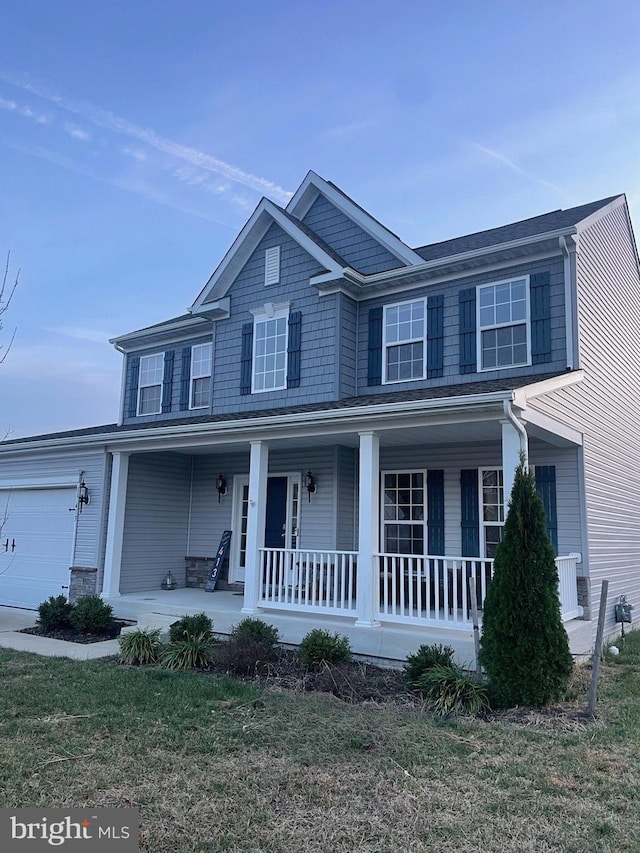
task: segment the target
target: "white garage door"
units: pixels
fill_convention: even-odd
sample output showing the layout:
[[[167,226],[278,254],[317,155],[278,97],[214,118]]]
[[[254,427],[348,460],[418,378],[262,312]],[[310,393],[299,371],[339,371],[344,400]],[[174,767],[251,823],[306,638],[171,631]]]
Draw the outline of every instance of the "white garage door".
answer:
[[[69,572],[72,563],[75,511],[70,511],[76,504],[76,488],[54,488],[36,489],[24,489],[0,490],[0,522],[2,529],[0,540],[0,604],[34,609],[51,595],[68,594]]]

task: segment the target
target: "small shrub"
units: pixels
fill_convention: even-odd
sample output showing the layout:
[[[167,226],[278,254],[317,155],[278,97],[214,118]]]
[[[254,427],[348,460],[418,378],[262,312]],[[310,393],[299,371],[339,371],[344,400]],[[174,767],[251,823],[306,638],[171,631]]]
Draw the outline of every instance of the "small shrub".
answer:
[[[318,670],[324,664],[340,664],[350,662],[352,654],[348,637],[336,633],[332,635],[327,631],[320,629],[314,629],[303,638],[298,650],[299,658],[306,667],[311,670]]]
[[[90,595],[80,598],[74,607],[71,616],[71,622],[78,631],[89,634],[96,634],[112,630],[114,621],[112,607],[105,603],[98,595]]]
[[[266,648],[273,649],[279,641],[279,633],[277,628],[268,624],[262,620],[257,618],[247,617],[235,626],[229,634],[232,640],[247,639],[254,641],[261,644]]]
[[[463,671],[460,667],[454,665],[444,666],[437,664],[419,677],[415,682],[416,688],[428,701],[432,708],[438,715],[443,716],[466,714],[477,716],[489,709],[488,693],[486,687],[476,679]]]
[[[125,664],[136,665],[152,664],[158,661],[162,648],[162,644],[160,640],[160,629],[139,629],[124,634],[119,638],[120,652],[120,662]]]
[[[453,663],[453,659],[454,651],[452,647],[439,644],[421,645],[415,653],[408,656],[404,669],[405,678],[410,688],[414,689],[416,680],[420,678],[423,674],[436,666],[450,667]]]
[[[43,630],[48,632],[68,628],[71,626],[71,615],[74,608],[64,595],[60,595],[56,597],[52,596],[47,600],[41,603],[38,608],[39,615],[38,624]]]
[[[171,644],[184,639],[192,637],[196,637],[203,634],[210,640],[213,635],[213,622],[204,612],[193,615],[186,615],[171,625],[169,631],[169,638]]]
[[[182,638],[171,643],[161,650],[161,663],[169,669],[183,670],[208,667],[214,659],[215,646],[212,637],[203,631],[199,634],[184,634]]]

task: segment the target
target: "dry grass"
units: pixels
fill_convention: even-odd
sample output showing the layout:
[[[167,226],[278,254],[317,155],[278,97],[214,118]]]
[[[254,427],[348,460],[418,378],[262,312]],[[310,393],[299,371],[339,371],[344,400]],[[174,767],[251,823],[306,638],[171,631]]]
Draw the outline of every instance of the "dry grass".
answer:
[[[219,851],[281,853],[452,851],[459,853],[582,853],[586,851],[638,851],[640,834],[640,665],[604,665],[599,717],[595,723],[580,716],[587,676],[576,679],[573,703],[560,709],[495,715],[488,721],[437,722],[408,704],[346,704],[331,696],[267,691],[231,680],[141,668],[129,669],[110,662],[71,662],[0,650],[0,806],[49,805],[138,806],[141,814],[141,850],[157,853],[214,853]]]

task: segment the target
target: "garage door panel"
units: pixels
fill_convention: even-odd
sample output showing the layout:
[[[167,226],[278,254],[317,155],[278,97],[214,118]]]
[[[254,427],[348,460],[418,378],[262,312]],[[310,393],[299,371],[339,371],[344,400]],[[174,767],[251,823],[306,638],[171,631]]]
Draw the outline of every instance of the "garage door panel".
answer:
[[[75,511],[69,511],[75,506],[75,488],[54,488],[50,489],[14,489],[10,492],[0,491],[0,517],[7,515],[2,532],[0,551],[0,604],[31,608],[37,608],[38,604],[52,595],[58,595],[67,591],[73,546]],[[7,540],[9,550],[4,550]]]

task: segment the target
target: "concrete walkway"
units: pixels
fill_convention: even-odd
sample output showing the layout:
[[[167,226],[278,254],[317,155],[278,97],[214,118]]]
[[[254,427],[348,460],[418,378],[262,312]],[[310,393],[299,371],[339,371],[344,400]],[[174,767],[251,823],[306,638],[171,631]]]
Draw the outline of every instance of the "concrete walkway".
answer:
[[[65,657],[77,660],[86,660],[106,657],[118,654],[119,646],[117,639],[91,644],[80,644],[27,634],[19,633],[21,629],[35,626],[38,615],[36,611],[0,606],[0,647],[29,652],[50,657]]]

